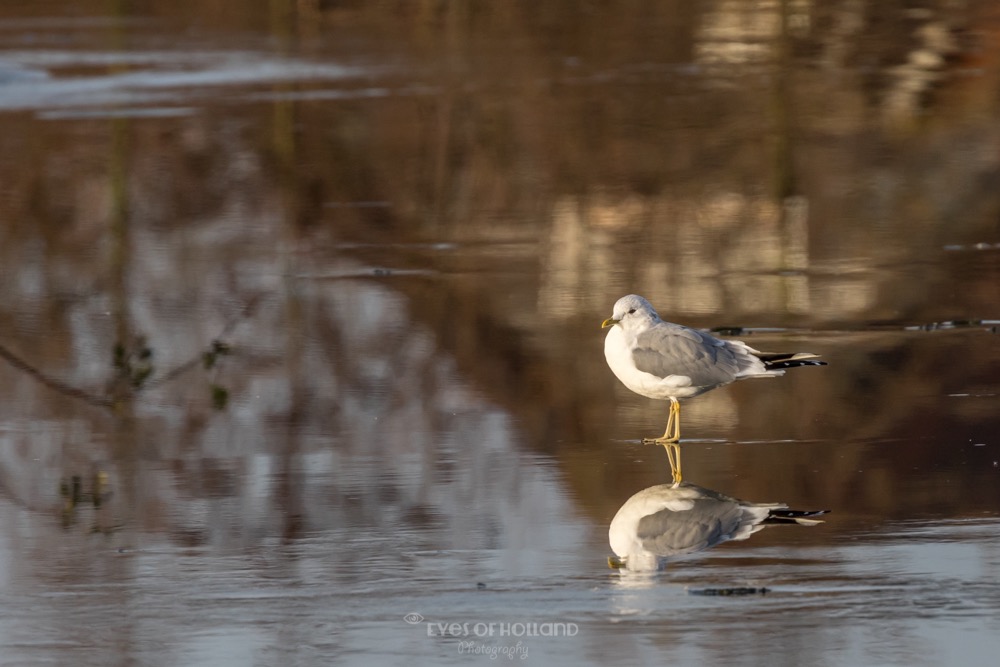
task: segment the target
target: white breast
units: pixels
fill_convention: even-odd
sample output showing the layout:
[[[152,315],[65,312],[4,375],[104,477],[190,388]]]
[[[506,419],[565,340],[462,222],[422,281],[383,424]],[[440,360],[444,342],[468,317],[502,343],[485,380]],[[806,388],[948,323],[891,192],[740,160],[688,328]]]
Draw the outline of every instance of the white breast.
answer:
[[[638,370],[635,366],[631,350],[635,343],[621,326],[613,326],[609,330],[605,340],[605,355],[608,365],[619,380],[627,387],[634,392],[650,398],[665,400],[671,397],[678,398],[688,398],[703,392],[705,388],[691,387],[691,377],[680,375],[672,375],[662,378]]]

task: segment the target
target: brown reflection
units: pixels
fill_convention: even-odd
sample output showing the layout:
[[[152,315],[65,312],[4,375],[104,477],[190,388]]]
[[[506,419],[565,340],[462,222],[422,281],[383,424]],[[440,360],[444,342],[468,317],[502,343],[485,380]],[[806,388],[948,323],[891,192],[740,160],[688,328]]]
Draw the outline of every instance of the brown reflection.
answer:
[[[296,466],[301,450],[302,427],[305,422],[304,407],[308,403],[302,374],[307,372],[303,335],[306,304],[295,276],[296,268],[292,254],[286,252],[283,270],[284,329],[287,333],[285,348],[288,388],[288,410],[284,420],[284,428],[277,441],[279,470],[277,476],[276,509],[284,519],[280,536],[286,544],[300,537],[304,527],[304,513],[302,490],[305,475]],[[303,231],[313,226],[318,213],[315,202],[300,182],[296,167],[299,157],[296,104],[278,99],[272,106],[272,151],[274,155],[282,212],[282,227],[278,235],[284,248],[297,248],[305,242]],[[293,24],[296,3],[280,1],[270,3],[270,32],[279,44],[282,52],[292,51],[295,43]],[[280,92],[291,90],[292,86],[279,84],[275,89]]]
[[[141,484],[136,465],[139,458],[134,392],[144,384],[153,370],[153,356],[142,335],[135,332],[132,323],[128,275],[134,264],[129,201],[128,175],[131,156],[129,141],[130,125],[126,119],[111,119],[112,139],[108,158],[111,201],[109,219],[111,247],[108,271],[108,279],[113,339],[110,346],[112,350],[112,373],[105,390],[114,417],[111,429],[110,458],[117,466],[116,486],[121,498],[115,505],[120,521],[133,526],[137,516],[143,515]]]
[[[744,540],[768,525],[781,524],[815,525],[823,522],[813,517],[825,514],[827,510],[813,511],[792,510],[782,503],[750,503],[686,482],[654,486],[641,490],[628,499],[617,512],[609,527],[610,546],[618,558],[609,558],[609,566],[634,571],[663,569],[670,559],[708,549],[728,541]]]
[[[728,444],[692,443],[684,452],[710,478],[749,498],[769,489],[880,518],[928,511],[970,516],[998,505],[991,464],[999,456],[985,435],[1000,430],[991,400],[995,338],[982,331],[903,333],[903,325],[950,319],[992,319],[1000,309],[996,253],[975,244],[995,243],[998,172],[996,19],[986,8],[933,5],[916,12],[850,3],[605,3],[580,13],[575,3],[487,3],[471,8],[418,3],[391,13],[381,4],[272,3],[273,15],[221,4],[149,2],[149,14],[210,27],[214,47],[260,49],[259,34],[276,37],[280,57],[339,62],[356,49],[379,65],[389,52],[398,68],[340,85],[311,81],[172,91],[166,99],[130,89],[127,103],[141,110],[195,110],[168,117],[39,119],[35,110],[2,112],[0,167],[7,193],[1,201],[4,346],[26,363],[0,369],[7,420],[29,419],[32,427],[12,436],[26,451],[3,472],[10,480],[43,475],[31,454],[37,432],[50,433],[71,463],[48,461],[46,483],[6,486],[26,507],[58,508],[54,479],[89,478],[128,453],[170,462],[226,459],[233,479],[211,489],[238,497],[253,454],[278,455],[282,535],[297,536],[304,505],[296,460],[315,451],[365,453],[382,462],[419,450],[424,474],[460,479],[466,468],[434,447],[461,422],[462,405],[446,410],[435,401],[459,385],[511,417],[510,443],[557,460],[568,488],[590,519],[601,523],[642,473],[641,450],[622,439],[661,418],[617,390],[600,357],[600,335],[591,327],[622,292],[641,291],[676,318],[702,327],[803,325],[805,332],[776,332],[768,342],[797,343],[836,361],[837,372],[767,388],[767,400],[743,387],[691,411],[699,430]],[[145,478],[164,497],[145,510],[158,530],[178,502],[174,485]],[[83,395],[121,403],[129,423],[79,400]],[[124,24],[121,51],[147,35]],[[79,75],[28,62],[49,80]],[[377,511],[367,494],[329,492]],[[29,368],[63,383],[38,387]],[[397,491],[405,473],[379,481]],[[178,484],[192,499],[213,494]],[[85,97],[73,111],[95,111]],[[86,46],[100,30],[77,35]],[[126,71],[155,71],[140,61]]]
[[[890,519],[994,517],[1000,504],[995,321],[1000,315],[997,221],[1000,167],[1000,24],[991,3],[725,2],[336,2],[275,0],[262,13],[256,3],[143,1],[141,14],[103,21],[107,2],[0,3],[0,181],[0,412],[0,482],[12,599],[19,650],[110,647],[118,662],[179,663],[216,640],[229,656],[235,628],[249,628],[299,661],[333,662],[381,631],[331,615],[328,601],[348,591],[394,612],[401,588],[434,604],[484,577],[551,582],[604,546],[603,528],[634,489],[661,483],[668,467],[662,453],[631,438],[663,423],[660,408],[619,388],[602,360],[598,322],[621,293],[645,293],[669,318],[704,328],[750,327],[749,343],[758,349],[809,349],[831,361],[830,372],[705,395],[684,418],[701,439],[683,442],[685,465],[705,487],[678,486],[717,506],[741,504],[710,490],[837,509],[823,530],[756,533],[754,545],[864,543]],[[265,76],[286,64],[356,66],[356,77]],[[904,327],[948,320],[985,321],[983,326],[918,332]],[[835,632],[793,628],[808,652]],[[651,540],[669,530],[662,517],[648,521]],[[389,581],[385,597],[368,596],[374,579]],[[730,626],[695,616],[694,631]],[[595,633],[572,647],[623,639]],[[413,652],[393,645],[385,662]],[[865,573],[883,565],[862,558]]]

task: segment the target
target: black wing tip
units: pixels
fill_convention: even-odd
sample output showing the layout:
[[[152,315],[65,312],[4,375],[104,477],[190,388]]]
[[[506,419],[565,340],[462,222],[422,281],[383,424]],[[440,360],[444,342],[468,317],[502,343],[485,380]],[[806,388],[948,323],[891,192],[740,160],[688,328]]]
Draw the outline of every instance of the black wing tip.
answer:
[[[828,362],[812,359],[784,359],[786,360],[764,361],[765,368],[769,370],[774,370],[791,368],[805,366],[827,366]]]
[[[767,517],[763,523],[768,524],[796,524],[808,526],[823,523],[823,520],[815,518],[830,513],[830,510],[797,510],[775,509],[770,511]]]
[[[819,510],[803,510],[781,509],[774,509],[769,512],[769,517],[790,518],[796,518],[816,516],[827,514],[832,511],[827,509]]]

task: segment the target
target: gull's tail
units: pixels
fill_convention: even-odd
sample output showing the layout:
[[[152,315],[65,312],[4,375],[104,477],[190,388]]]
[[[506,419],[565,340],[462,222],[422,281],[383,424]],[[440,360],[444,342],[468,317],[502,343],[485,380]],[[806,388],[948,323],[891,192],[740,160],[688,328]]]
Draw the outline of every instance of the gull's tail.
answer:
[[[754,354],[764,363],[766,370],[776,370],[796,367],[801,366],[818,366],[827,365],[827,362],[817,360],[819,355],[801,352],[803,353],[758,353]]]
[[[824,522],[820,519],[810,518],[826,514],[830,510],[803,510],[771,509],[763,523],[768,524],[786,524],[793,523],[806,526],[816,525]]]

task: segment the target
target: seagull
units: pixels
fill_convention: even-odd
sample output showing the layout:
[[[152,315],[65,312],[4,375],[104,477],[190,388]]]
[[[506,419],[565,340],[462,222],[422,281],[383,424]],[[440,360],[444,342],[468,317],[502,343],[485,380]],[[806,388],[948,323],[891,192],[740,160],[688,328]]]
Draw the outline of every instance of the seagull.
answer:
[[[608,558],[609,566],[615,569],[638,570],[662,570],[669,558],[697,552],[731,540],[743,540],[770,524],[816,525],[824,521],[812,517],[824,514],[829,510],[804,511],[788,509],[787,505],[779,503],[753,503],[733,498],[690,483],[660,484],[640,491],[627,500],[615,515],[609,527],[609,543],[617,558]]]
[[[718,339],[705,332],[662,320],[649,302],[641,296],[632,294],[621,298],[615,303],[612,316],[602,322],[602,328],[609,328],[605,341],[605,355],[608,365],[621,382],[632,391],[649,398],[671,401],[666,431],[660,438],[643,438],[644,444],[662,444],[667,450],[676,481],[680,481],[680,457],[678,444],[680,437],[680,399],[690,398],[740,379],[783,375],[786,368],[811,365],[827,365],[812,353],[763,353],[739,341]]]

